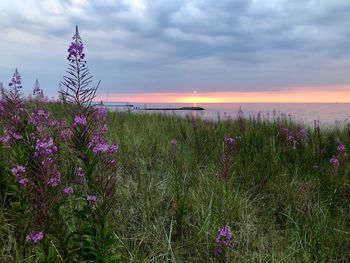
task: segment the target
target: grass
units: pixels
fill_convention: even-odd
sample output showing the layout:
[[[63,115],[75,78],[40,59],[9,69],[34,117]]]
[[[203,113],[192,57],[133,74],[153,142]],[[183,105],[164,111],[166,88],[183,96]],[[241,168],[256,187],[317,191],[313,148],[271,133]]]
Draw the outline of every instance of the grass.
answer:
[[[207,122],[200,120],[181,119],[173,116],[125,114],[111,114],[110,131],[111,140],[119,142],[121,147],[120,162],[123,169],[120,185],[120,195],[116,218],[119,228],[117,232],[123,241],[125,252],[125,260],[132,255],[135,261],[149,261],[162,262],[166,261],[207,262],[212,256],[217,228],[228,223],[234,229],[234,244],[229,256],[234,262],[313,262],[317,261],[330,262],[346,262],[350,255],[349,216],[349,171],[346,164],[335,175],[327,160],[335,153],[336,139],[345,143],[349,141],[346,131],[322,131],[321,140],[327,152],[326,157],[315,160],[313,140],[316,140],[316,133],[312,131],[308,142],[294,149],[282,139],[280,123],[247,124],[244,133],[240,132],[237,122]],[[178,239],[171,242],[177,215],[171,205],[175,195],[172,183],[175,169],[171,165],[170,148],[169,141],[174,138],[177,140],[178,156],[180,160],[181,176],[189,180],[191,185],[187,194],[185,215],[181,223],[185,234]],[[238,135],[242,137],[240,153],[235,157],[234,169],[228,181],[224,181],[214,176],[217,169],[223,146],[223,138],[228,135]],[[319,170],[314,170],[314,165],[319,165]]]
[[[120,144],[118,198],[108,219],[113,227],[113,232],[117,240],[112,250],[121,256],[121,262],[215,262],[220,261],[214,255],[216,235],[219,228],[228,224],[233,229],[233,245],[227,252],[228,262],[350,262],[350,166],[346,155],[337,169],[330,165],[329,159],[337,153],[337,146],[342,141],[350,150],[350,138],[346,130],[331,128],[320,130],[308,128],[309,136],[294,147],[282,132],[283,126],[295,131],[301,129],[298,125],[285,120],[273,121],[244,120],[243,124],[236,120],[215,122],[155,114],[142,114],[109,112],[109,139]],[[0,262],[16,262],[16,244],[14,224],[10,222],[6,206],[0,205]],[[234,156],[231,170],[226,180],[214,175],[219,171],[224,146],[223,141],[225,136],[241,136],[239,150]],[[52,105],[52,111],[58,115],[65,116],[58,106]],[[176,161],[170,142],[176,138]],[[2,203],[6,202],[6,191],[2,189]],[[35,262],[35,257],[29,257],[26,262]]]

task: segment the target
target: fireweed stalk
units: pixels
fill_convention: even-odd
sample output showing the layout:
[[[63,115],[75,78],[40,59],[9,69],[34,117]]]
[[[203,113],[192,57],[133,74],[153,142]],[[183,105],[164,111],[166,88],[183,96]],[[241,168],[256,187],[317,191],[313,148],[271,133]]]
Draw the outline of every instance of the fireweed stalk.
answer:
[[[1,86],[0,113],[0,125],[3,129],[0,133],[0,148],[6,148],[6,160],[1,168],[8,171],[7,176],[1,179],[6,186],[4,188],[11,192],[11,197],[8,203],[8,209],[14,212],[12,219],[15,223],[17,229],[16,234],[16,240],[21,255],[24,256],[26,252],[25,236],[27,231],[29,218],[28,189],[28,169],[25,167],[28,161],[29,149],[27,142],[26,130],[26,122],[27,118],[25,110],[25,102],[21,90],[22,86],[21,81],[21,76],[16,68],[7,90]]]
[[[51,229],[58,217],[57,207],[62,197],[61,190],[61,182],[60,159],[59,149],[54,139],[59,131],[62,122],[55,120],[49,112],[42,109],[38,109],[31,114],[27,124],[32,126],[33,131],[30,135],[33,147],[29,185],[29,195],[31,210],[31,222],[32,230],[27,236],[27,241],[37,245]]]
[[[92,254],[82,256],[86,259],[91,259],[95,256],[101,259],[107,259],[109,253],[111,231],[108,230],[107,219],[108,214],[116,198],[117,174],[117,161],[115,155],[118,151],[119,147],[115,144],[109,144],[107,140],[107,134],[108,130],[107,121],[107,114],[106,110],[103,106],[97,107],[93,105],[93,100],[100,82],[96,86],[90,87],[92,79],[86,66],[84,47],[77,26],[76,31],[73,37],[73,41],[68,48],[68,55],[69,67],[67,71],[68,75],[64,77],[60,85],[66,89],[61,91],[61,97],[71,116],[71,125],[60,134],[64,137],[68,134],[67,143],[69,148],[78,159],[78,166],[75,166],[76,174],[76,183],[81,190],[73,194],[80,194],[85,201],[85,207],[79,210],[80,216],[88,224],[85,228],[91,235],[92,244],[85,244],[88,246],[93,246],[95,250]]]
[[[66,106],[71,113],[72,122],[69,128],[65,129],[61,132],[61,137],[68,137],[68,142],[71,149],[77,154],[83,165],[82,169],[84,170],[87,183],[92,190],[97,190],[95,184],[92,179],[92,173],[98,172],[96,168],[108,159],[104,165],[108,165],[116,163],[112,156],[118,151],[118,145],[114,144],[109,144],[106,137],[108,132],[107,119],[107,114],[106,110],[103,106],[95,107],[92,101],[95,96],[98,85],[95,87],[90,88],[91,79],[92,79],[86,66],[84,47],[77,27],[73,37],[73,41],[68,49],[68,53],[69,68],[68,70],[69,76],[64,76],[64,80],[61,85],[67,88],[61,94]]]
[[[93,115],[95,114],[95,108],[93,104],[93,100],[100,82],[99,82],[97,86],[91,87],[92,78],[86,65],[84,47],[77,26],[76,31],[73,37],[73,42],[69,45],[67,59],[69,62],[69,66],[67,71],[68,75],[63,77],[63,81],[61,83],[62,90],[60,92],[60,96],[70,113],[72,122],[70,127],[61,135],[71,134],[70,146],[75,152],[84,165],[84,169],[86,173],[86,177],[90,178],[93,160],[93,156],[89,151],[91,147],[91,142],[96,134],[104,132],[101,127],[103,124],[97,122]]]
[[[37,120],[34,128],[27,125],[32,121],[32,116],[28,119],[28,113],[25,107],[24,100],[20,91],[22,87],[21,82],[21,77],[17,69],[16,69],[9,85],[9,90],[1,90],[2,99],[1,102],[1,118],[4,129],[4,135],[0,137],[1,144],[11,146],[11,152],[9,159],[12,166],[10,170],[13,178],[16,178],[17,187],[11,187],[13,190],[13,196],[16,197],[11,206],[16,213],[15,218],[18,230],[16,235],[23,258],[25,256],[27,247],[25,241],[37,244],[44,238],[44,234],[43,230],[47,231],[47,227],[50,223],[48,219],[50,214],[49,209],[52,203],[48,195],[41,186],[46,184],[39,183],[35,175],[39,177],[45,177],[47,174],[40,168],[43,164],[37,165],[39,148],[43,151],[43,147],[41,147],[39,138],[43,136],[47,123]],[[42,115],[43,119],[48,118],[45,112],[38,112],[37,115]],[[56,166],[49,164],[47,166],[49,170]],[[29,228],[30,224],[33,228],[32,232]],[[41,144],[46,144],[42,140]]]
[[[24,117],[25,113],[24,106],[24,100],[20,91],[22,87],[21,82],[21,77],[17,69],[16,69],[14,74],[9,85],[9,90],[3,89],[1,90],[0,111],[0,122],[4,128],[3,133],[0,137],[0,144],[7,145],[12,145],[17,142],[23,139],[24,123]]]
[[[244,118],[244,114],[242,108],[240,107],[237,113],[237,122],[240,132],[240,133],[244,133],[245,129]]]
[[[3,126],[5,126],[5,137],[10,139],[5,141],[10,145],[14,146],[20,143],[17,147],[12,147],[15,155],[11,159],[10,163],[15,163],[10,170],[12,175],[16,180],[19,186],[18,197],[21,208],[23,212],[16,221],[20,225],[22,220],[27,219],[19,228],[27,232],[25,240],[34,244],[38,244],[44,238],[56,216],[54,207],[57,205],[59,197],[58,190],[61,180],[61,175],[59,167],[59,152],[54,140],[60,129],[65,126],[64,122],[55,120],[49,112],[37,107],[45,105],[42,103],[35,103],[37,109],[31,113],[25,108],[24,101],[20,93],[21,83],[21,78],[17,70],[16,70],[11,81],[9,91],[2,90],[1,116],[3,120],[11,120]],[[19,238],[21,243],[23,239],[20,235]],[[36,88],[39,87],[37,82]],[[27,228],[31,226],[31,230]]]
[[[346,145],[340,142],[337,147],[337,153],[330,158],[329,163],[331,166],[333,175],[335,175],[341,167],[343,167],[346,162],[348,158],[347,149],[346,150]]]
[[[230,226],[226,225],[226,226],[219,229],[217,235],[215,253],[215,255],[220,258],[225,262],[227,262],[228,258],[227,254],[227,250],[232,247],[232,232]]]
[[[46,104],[48,101],[49,100],[45,100],[44,95],[43,89],[40,86],[38,79],[36,79],[36,80],[33,87],[32,96],[30,97],[30,101],[33,103],[36,110],[46,108]]]
[[[229,179],[232,173],[234,161],[234,159],[239,150],[240,142],[240,138],[239,136],[233,137],[226,136],[224,139],[223,146],[223,152],[220,161],[219,165],[219,169],[215,175],[220,178],[225,180]]]
[[[10,149],[13,154],[10,159],[9,163],[15,163],[10,170],[12,175],[16,180],[19,187],[12,188],[17,199],[11,206],[17,211],[16,223],[18,228],[17,237],[21,252],[23,257],[25,256],[27,247],[26,243],[39,244],[44,238],[46,233],[49,232],[51,224],[55,218],[53,206],[56,204],[57,194],[48,187],[57,187],[60,182],[60,172],[58,168],[56,153],[57,153],[57,148],[48,130],[50,128],[57,126],[57,121],[50,119],[50,113],[43,110],[38,110],[30,115],[25,107],[24,100],[20,91],[21,87],[21,78],[16,68],[16,70],[9,85],[9,90],[2,90],[1,111],[1,118],[5,127],[4,134],[1,138],[2,144],[12,146]]]
[[[33,92],[33,96],[38,99],[42,99],[44,98],[44,94],[42,88],[41,90],[40,85],[38,80],[37,78],[34,84]]]

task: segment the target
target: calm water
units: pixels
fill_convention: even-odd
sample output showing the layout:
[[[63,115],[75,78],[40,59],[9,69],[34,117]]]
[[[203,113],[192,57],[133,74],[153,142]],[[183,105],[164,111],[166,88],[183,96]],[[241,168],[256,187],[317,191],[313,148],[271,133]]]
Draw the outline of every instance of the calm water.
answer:
[[[290,115],[293,120],[309,125],[313,124],[315,120],[319,119],[322,125],[327,126],[338,124],[347,124],[350,120],[350,103],[271,103],[221,103],[219,104],[133,104],[135,108],[131,108],[131,111],[144,112],[143,108],[173,108],[195,106],[201,107],[205,109],[204,111],[159,111],[168,114],[175,114],[181,116],[190,115],[199,117],[206,119],[216,120],[220,116],[221,120],[229,116],[235,118],[239,109],[241,108],[245,117],[256,116],[260,110],[263,117],[272,119],[274,114],[277,116],[283,114]],[[112,106],[111,109],[126,110],[126,108],[121,107],[116,108]],[[109,101],[108,105],[119,105],[124,103],[110,103]]]

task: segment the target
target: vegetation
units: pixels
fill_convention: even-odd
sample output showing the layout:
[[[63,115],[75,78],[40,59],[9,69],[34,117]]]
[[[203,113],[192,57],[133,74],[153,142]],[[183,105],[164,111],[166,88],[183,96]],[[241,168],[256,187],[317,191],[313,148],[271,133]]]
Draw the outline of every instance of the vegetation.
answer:
[[[112,250],[122,261],[147,262],[204,262],[219,260],[215,253],[218,229],[226,225],[232,228],[232,245],[225,250],[227,260],[234,262],[347,262],[350,256],[350,206],[349,163],[342,145],[350,146],[350,138],[347,130],[301,130],[304,137],[296,142],[291,140],[291,132],[300,133],[301,128],[284,120],[272,122],[264,120],[244,121],[244,130],[241,130],[238,120],[214,122],[188,118],[184,119],[157,114],[149,115],[110,112],[108,116],[110,129],[109,140],[118,142],[120,149],[118,160],[119,171],[115,202],[111,206],[108,221],[113,237]],[[1,243],[1,262],[14,262],[26,259],[33,262],[38,256],[38,246],[25,244],[25,255],[21,251],[17,218],[20,206],[11,189],[14,185],[5,185],[4,178],[11,179],[12,175],[9,171],[8,148],[2,147]],[[223,155],[227,146],[224,141],[225,135],[235,139],[236,152],[230,152],[234,158],[228,158],[232,166],[223,177]],[[51,243],[55,261],[70,262],[70,253],[78,253],[74,250],[65,252],[67,259],[62,254],[63,245],[52,237]],[[51,112],[63,114],[60,104],[51,104]],[[52,230],[52,236],[60,236],[62,228]],[[66,216],[72,207],[67,206],[60,217]],[[339,164],[329,163],[334,156],[339,160]],[[70,174],[67,166],[65,173]],[[286,127],[290,134],[286,136]]]
[[[350,130],[343,128],[320,129],[316,122],[315,128],[302,127],[281,116],[273,116],[273,120],[262,119],[259,115],[254,119],[244,119],[241,111],[236,119],[229,118],[213,122],[189,117],[183,118],[158,114],[142,114],[110,112],[91,103],[97,89],[89,87],[90,79],[86,70],[81,39],[77,33],[69,50],[70,74],[64,78],[61,102],[46,102],[40,97],[25,101],[20,93],[21,85],[20,75],[16,70],[9,90],[2,90],[0,109],[1,120],[0,151],[0,262],[350,262],[350,164],[348,158],[350,143]]]
[[[350,255],[350,207],[349,162],[343,146],[350,147],[350,138],[347,130],[335,130],[304,129],[285,120],[267,121],[244,121],[244,131],[240,127],[239,120],[211,122],[158,115],[143,115],[110,113],[110,138],[120,144],[119,162],[122,168],[121,179],[118,187],[119,195],[115,218],[124,260],[164,262],[168,260],[175,262],[207,262],[216,260],[215,254],[217,230],[226,225],[232,226],[232,245],[227,251],[228,262],[348,262]],[[223,139],[227,136],[233,138],[240,137],[237,151],[230,160],[232,167],[224,178],[221,172],[223,167],[222,160],[226,145]],[[176,164],[172,160],[172,139],[176,139]],[[333,165],[330,161],[335,156],[340,164]],[[292,140],[293,133],[300,136]]]

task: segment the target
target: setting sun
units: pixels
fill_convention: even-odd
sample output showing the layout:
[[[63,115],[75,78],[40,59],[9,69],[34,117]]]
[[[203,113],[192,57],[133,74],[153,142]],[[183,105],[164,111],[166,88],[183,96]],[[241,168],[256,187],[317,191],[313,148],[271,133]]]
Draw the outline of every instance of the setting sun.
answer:
[[[326,87],[298,87],[280,91],[265,91],[243,92],[232,91],[202,92],[192,91],[194,92],[170,92],[148,93],[143,93],[129,94],[125,93],[119,94],[108,94],[108,101],[125,101],[135,103],[216,103],[308,103],[306,102],[321,103],[350,102],[350,85],[336,85],[338,86]],[[105,101],[107,96],[103,94],[96,99]]]

